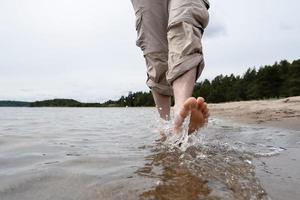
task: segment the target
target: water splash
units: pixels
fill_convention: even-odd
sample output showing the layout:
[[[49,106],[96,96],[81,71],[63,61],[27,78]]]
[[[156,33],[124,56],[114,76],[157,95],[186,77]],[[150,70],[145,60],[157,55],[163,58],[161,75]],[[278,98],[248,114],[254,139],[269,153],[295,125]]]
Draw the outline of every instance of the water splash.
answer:
[[[252,157],[268,157],[277,155],[286,149],[282,147],[278,147],[274,146],[272,137],[266,137],[266,134],[272,130],[262,128],[252,127],[242,127],[235,125],[224,125],[224,122],[216,119],[211,119],[208,124],[192,134],[188,136],[188,128],[189,120],[185,120],[183,124],[183,130],[178,134],[172,134],[172,121],[164,121],[163,126],[163,135],[165,139],[163,144],[172,148],[177,148],[185,152],[188,148],[193,146],[201,148],[203,151],[228,152],[233,152],[237,154],[241,154],[246,155]]]
[[[196,133],[189,135],[187,134],[188,126],[188,120],[184,122],[182,133],[176,135],[172,133],[172,122],[164,122],[163,134],[165,138],[156,143],[152,148],[152,154],[146,157],[146,165],[135,172],[139,175],[155,179],[157,184],[151,189],[146,191],[141,194],[141,199],[247,199],[271,199],[261,185],[259,180],[255,175],[255,168],[252,163],[254,158],[261,157],[278,155],[285,148],[274,146],[274,139],[266,137],[273,130],[255,127],[243,127],[236,125],[231,125],[215,119],[209,121],[208,126],[203,128]]]

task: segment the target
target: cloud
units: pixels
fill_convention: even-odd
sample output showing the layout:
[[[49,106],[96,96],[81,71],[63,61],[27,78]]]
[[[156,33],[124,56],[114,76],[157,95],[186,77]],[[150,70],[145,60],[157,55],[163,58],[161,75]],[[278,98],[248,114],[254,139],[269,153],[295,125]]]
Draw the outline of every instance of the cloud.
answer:
[[[283,22],[282,21],[279,25],[280,30],[288,31],[293,29],[294,27],[291,25],[287,23]]]
[[[216,22],[217,23],[214,23],[210,24],[206,30],[205,29],[205,34],[207,38],[213,38],[221,36],[226,35],[226,29],[224,24]]]
[[[205,37],[210,38],[215,38],[217,37],[226,35],[226,27],[224,19],[220,17],[220,13],[219,13],[213,9],[210,13],[210,19],[209,24],[205,31]]]

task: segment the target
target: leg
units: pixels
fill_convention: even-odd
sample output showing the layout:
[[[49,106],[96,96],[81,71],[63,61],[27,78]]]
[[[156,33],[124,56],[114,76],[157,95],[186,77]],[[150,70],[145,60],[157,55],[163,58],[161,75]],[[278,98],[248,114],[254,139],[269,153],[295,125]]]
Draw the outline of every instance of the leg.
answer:
[[[163,95],[159,93],[152,89],[151,91],[157,108],[159,113],[160,117],[165,120],[169,120],[170,118],[170,105],[171,101],[170,100],[170,96]]]
[[[183,75],[176,79],[173,83],[173,88],[175,100],[175,104],[174,106],[175,110],[177,110],[179,106],[179,109],[187,99],[192,96],[192,94],[194,87],[194,81],[196,77],[196,68],[194,68],[187,72]]]
[[[175,113],[174,132],[179,132],[185,118],[191,113],[191,117],[188,132],[191,133],[203,125],[208,116],[208,110],[203,98],[196,99],[191,97],[194,87],[194,83],[200,75],[204,66],[204,64],[201,41],[202,34],[208,23],[208,11],[207,13],[208,5],[202,0],[171,0],[169,6],[168,42],[169,44],[169,68],[167,76],[169,83],[173,85],[173,89],[175,98],[175,104],[174,109]]]
[[[158,53],[148,53],[145,57],[147,65],[147,73],[148,77],[147,82],[148,87],[150,88],[159,114],[162,119],[167,120],[169,119],[170,115],[170,96],[171,96],[173,92],[170,85],[168,83],[166,79],[166,72],[168,68],[167,63],[167,53],[164,53],[160,52]]]
[[[147,86],[151,89],[155,103],[161,118],[168,119],[170,115],[170,97],[173,92],[171,87],[166,79],[166,72],[168,69],[168,48],[167,35],[168,13],[168,0],[132,0],[132,1],[136,15],[136,29],[138,34],[137,45],[142,49],[146,61],[147,69]]]

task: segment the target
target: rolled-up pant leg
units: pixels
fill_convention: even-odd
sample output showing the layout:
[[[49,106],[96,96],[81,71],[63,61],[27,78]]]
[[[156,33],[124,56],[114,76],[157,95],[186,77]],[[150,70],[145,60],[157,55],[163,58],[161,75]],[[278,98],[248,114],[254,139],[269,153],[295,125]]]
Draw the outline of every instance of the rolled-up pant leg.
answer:
[[[179,77],[188,71],[194,68],[197,68],[197,73],[195,82],[199,77],[204,67],[204,63],[201,40],[202,36],[204,30],[208,24],[209,18],[208,10],[209,6],[208,0],[169,0],[169,16],[167,37],[168,41],[168,46],[169,52],[168,61],[169,69],[167,73],[167,79],[170,84]]]
[[[166,78],[166,73],[168,69],[168,43],[167,38],[168,16],[168,4],[169,0],[131,0],[135,11],[136,17],[136,28],[138,37],[136,43],[142,50],[146,61],[147,69],[147,82],[148,87],[157,92],[161,94],[169,96],[173,94],[172,89]]]

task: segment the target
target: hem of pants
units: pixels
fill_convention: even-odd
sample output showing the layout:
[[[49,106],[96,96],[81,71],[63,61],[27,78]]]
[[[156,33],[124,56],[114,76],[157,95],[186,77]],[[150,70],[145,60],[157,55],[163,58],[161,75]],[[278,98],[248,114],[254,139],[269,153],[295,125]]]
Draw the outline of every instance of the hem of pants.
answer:
[[[147,86],[151,89],[152,89],[162,95],[169,96],[173,96],[173,91],[171,87],[172,86],[167,86],[157,83],[156,83],[150,79],[148,79],[147,82]]]
[[[204,62],[203,55],[199,54],[193,54],[191,55],[185,56],[185,57],[181,59],[179,63],[171,67],[171,71],[170,69],[167,73],[167,81],[168,81],[170,85],[178,78],[187,72],[196,67],[197,67],[197,72],[195,82],[197,81],[197,80],[200,76],[204,67]]]

